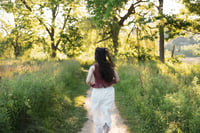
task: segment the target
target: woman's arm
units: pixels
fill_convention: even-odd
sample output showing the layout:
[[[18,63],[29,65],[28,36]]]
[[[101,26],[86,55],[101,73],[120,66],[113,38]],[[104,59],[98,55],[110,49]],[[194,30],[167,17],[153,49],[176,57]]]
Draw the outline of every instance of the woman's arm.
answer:
[[[86,79],[86,83],[90,86],[94,84],[94,79],[93,75],[94,69],[94,65],[92,65],[89,69],[88,74]]]
[[[120,79],[117,72],[114,70],[114,74],[116,82],[119,82],[120,80]]]

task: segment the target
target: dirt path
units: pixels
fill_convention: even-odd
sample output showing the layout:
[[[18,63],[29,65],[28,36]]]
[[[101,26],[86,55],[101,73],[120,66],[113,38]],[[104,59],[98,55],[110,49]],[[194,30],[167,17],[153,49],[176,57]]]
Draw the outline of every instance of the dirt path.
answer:
[[[123,123],[123,119],[120,117],[119,112],[116,107],[115,105],[111,116],[112,120],[112,128],[110,132],[108,133],[129,133],[127,126],[124,124]],[[88,116],[88,121],[85,123],[83,128],[81,129],[83,130],[78,133],[95,133],[95,126],[92,121],[91,110],[90,112],[91,108],[90,104],[91,88],[88,92],[86,99],[85,108],[87,109],[88,113],[87,118]]]

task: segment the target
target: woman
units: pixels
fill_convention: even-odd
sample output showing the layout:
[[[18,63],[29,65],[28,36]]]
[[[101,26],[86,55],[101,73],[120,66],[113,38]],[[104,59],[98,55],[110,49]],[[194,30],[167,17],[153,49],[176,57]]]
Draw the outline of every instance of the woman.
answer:
[[[86,81],[87,84],[93,88],[92,90],[91,99],[91,106],[92,110],[93,120],[96,126],[96,133],[102,133],[103,130],[105,132],[103,133],[108,133],[111,127],[111,119],[110,112],[113,106],[114,102],[114,97],[115,97],[114,93],[114,89],[112,86],[112,84],[119,82],[119,77],[117,73],[114,68],[114,65],[109,55],[109,51],[105,48],[101,48],[97,47],[95,50],[95,57],[96,63],[94,64],[90,67]]]

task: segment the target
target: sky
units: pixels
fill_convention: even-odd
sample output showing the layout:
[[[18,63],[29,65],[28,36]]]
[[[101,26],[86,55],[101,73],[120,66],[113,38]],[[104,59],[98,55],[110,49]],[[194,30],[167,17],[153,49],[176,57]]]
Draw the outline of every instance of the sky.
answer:
[[[164,0],[164,13],[167,14],[175,14],[179,13],[179,10],[184,6],[179,3],[177,3],[177,0]]]

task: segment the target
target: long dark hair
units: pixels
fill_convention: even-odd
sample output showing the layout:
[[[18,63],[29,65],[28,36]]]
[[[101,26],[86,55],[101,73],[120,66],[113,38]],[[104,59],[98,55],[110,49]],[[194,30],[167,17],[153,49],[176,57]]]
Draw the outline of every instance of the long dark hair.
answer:
[[[111,59],[109,53],[108,49],[107,48],[103,48],[97,47],[95,50],[95,59],[99,66],[99,71],[102,77],[106,82],[110,82],[113,81],[114,75],[114,64]]]

